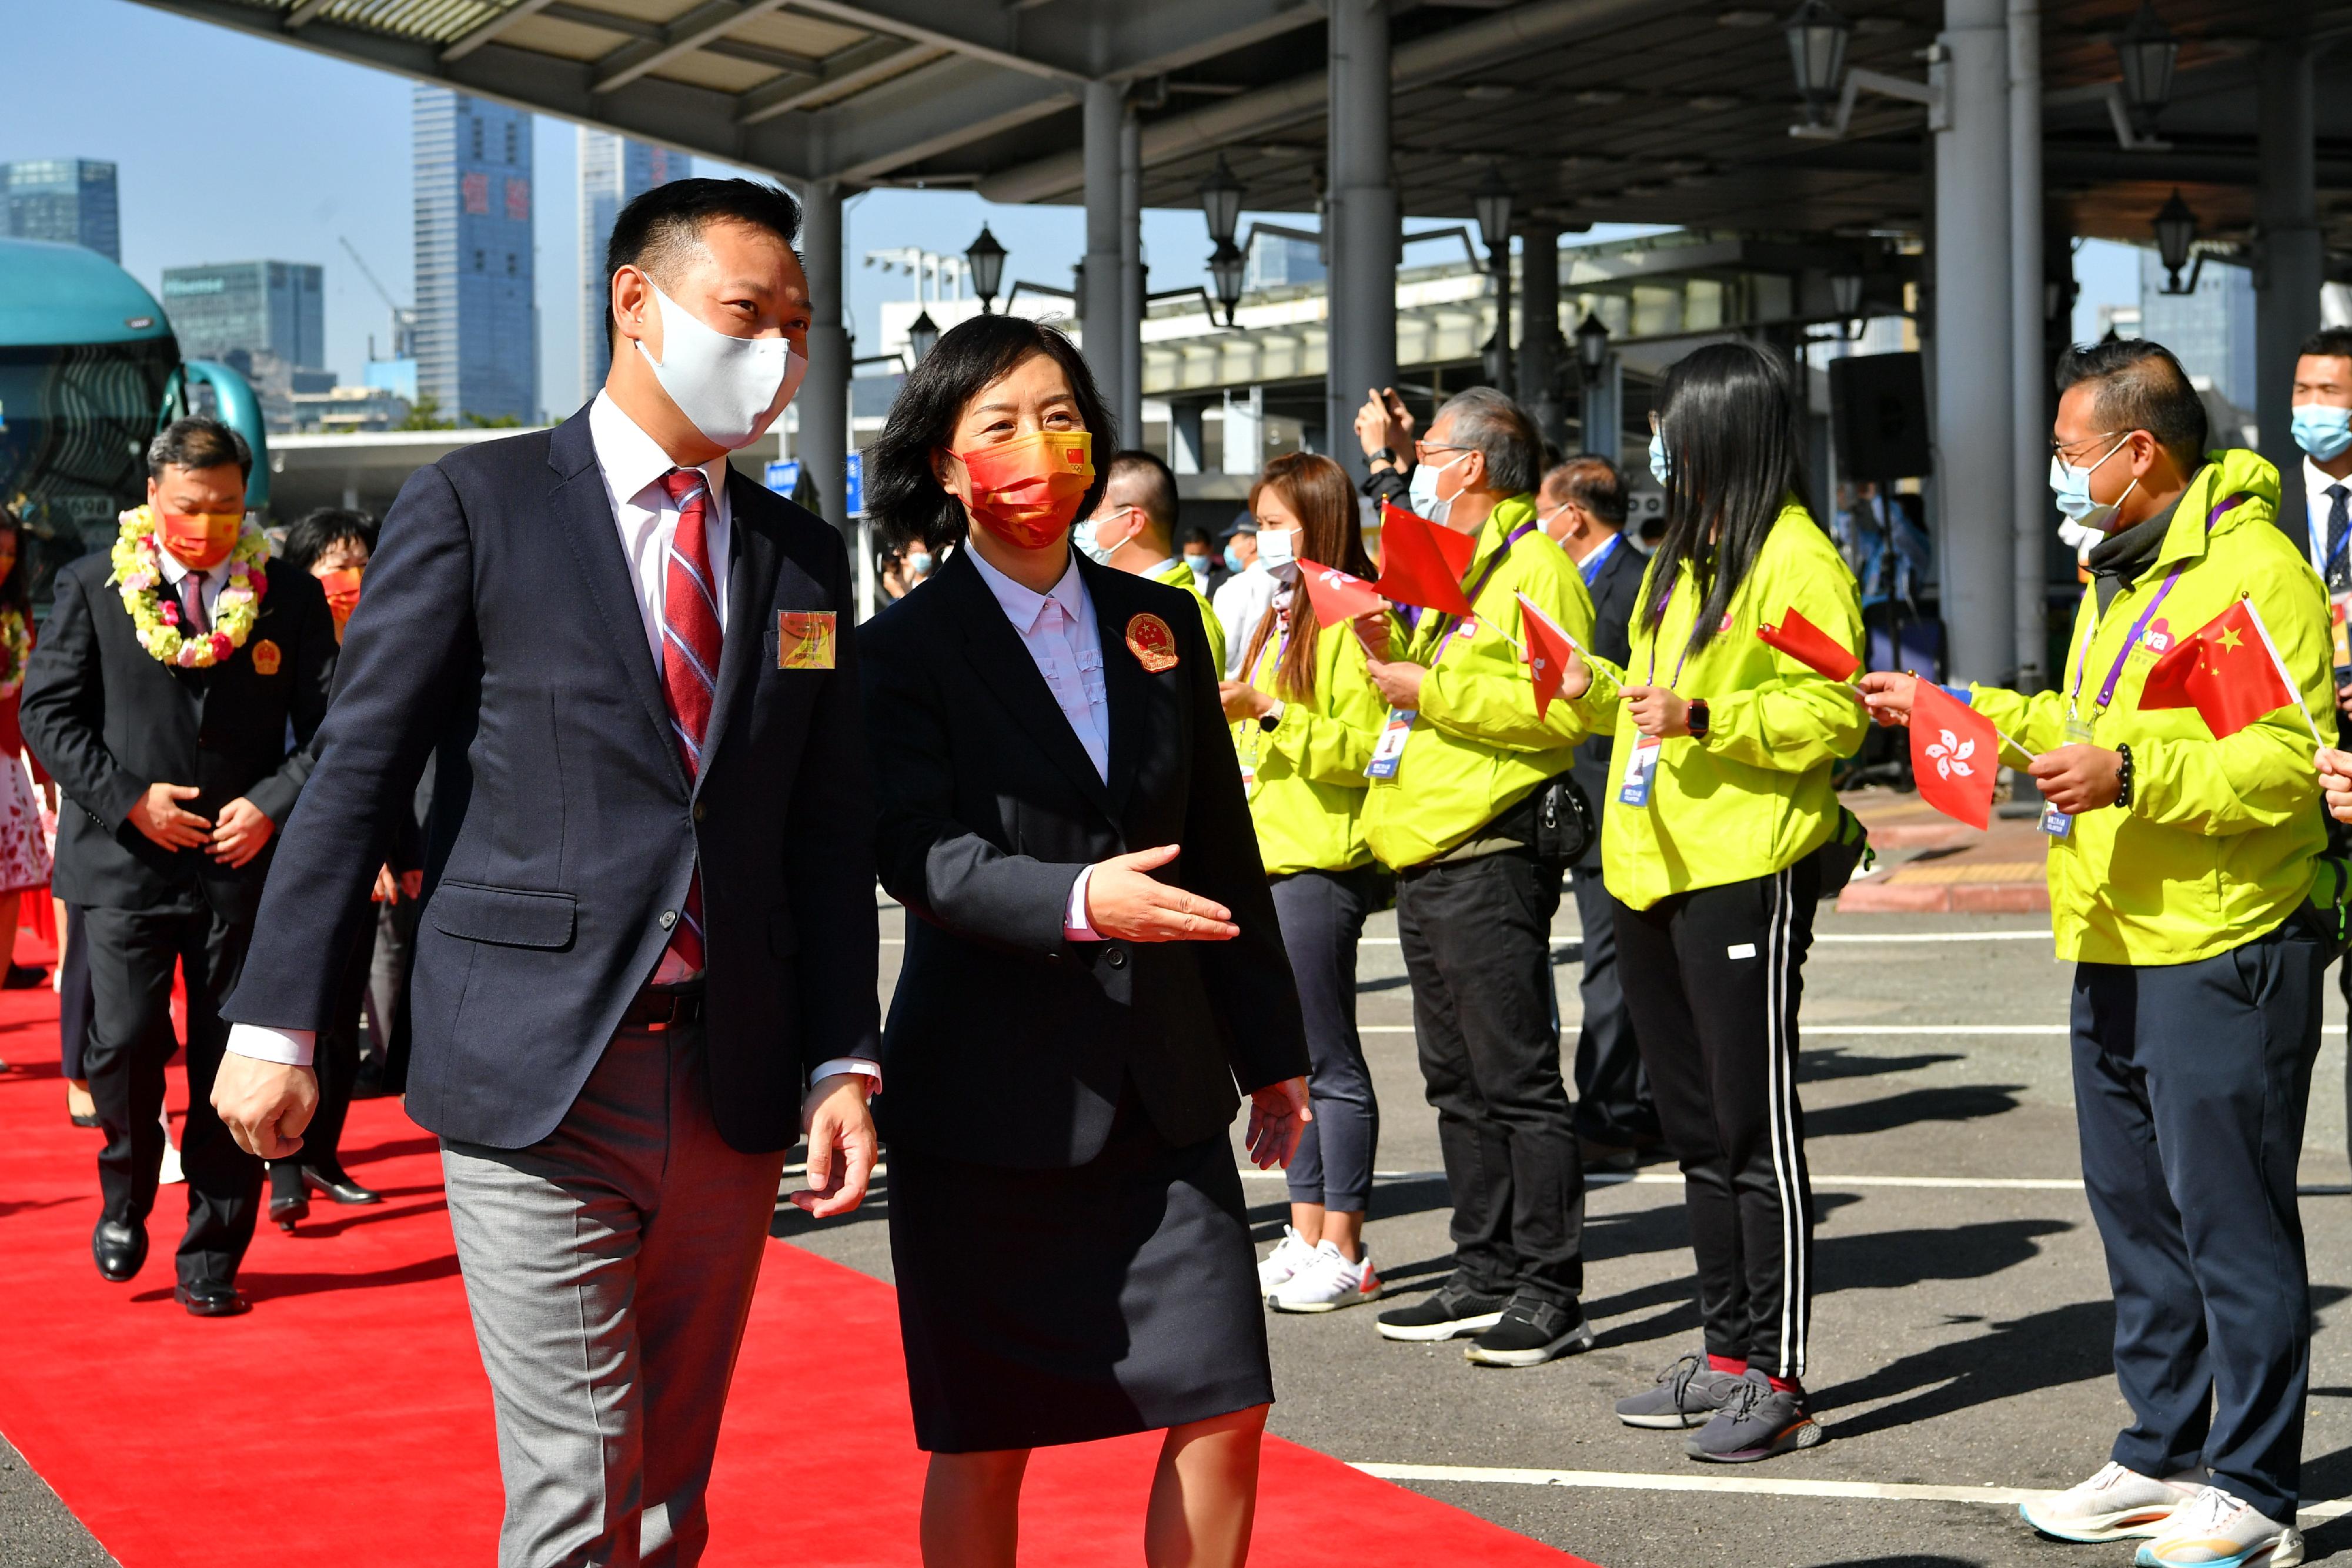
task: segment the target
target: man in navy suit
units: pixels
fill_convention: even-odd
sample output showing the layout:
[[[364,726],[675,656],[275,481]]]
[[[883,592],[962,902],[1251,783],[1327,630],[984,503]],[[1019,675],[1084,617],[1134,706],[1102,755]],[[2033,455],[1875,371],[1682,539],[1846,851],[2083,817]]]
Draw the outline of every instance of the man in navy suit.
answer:
[[[709,1535],[704,1497],[719,1423],[788,1146],[807,1131],[811,1188],[793,1199],[820,1217],[856,1207],[876,1154],[866,1102],[877,1038],[873,831],[844,544],[822,521],[729,472],[727,455],[768,430],[798,384],[810,312],[791,197],[751,181],[693,180],[656,187],[619,214],[605,261],[615,347],[604,392],[559,428],[462,449],[413,476],[386,518],[307,789],[287,830],[257,921],[263,937],[224,1011],[236,1022],[214,1100],[242,1144],[268,1159],[296,1150],[316,1094],[308,1058],[336,980],[319,955],[346,950],[367,913],[366,888],[429,754],[436,766],[423,913],[414,956],[408,1112],[440,1138],[452,1224],[495,1405],[507,1500],[501,1564],[694,1563]]]

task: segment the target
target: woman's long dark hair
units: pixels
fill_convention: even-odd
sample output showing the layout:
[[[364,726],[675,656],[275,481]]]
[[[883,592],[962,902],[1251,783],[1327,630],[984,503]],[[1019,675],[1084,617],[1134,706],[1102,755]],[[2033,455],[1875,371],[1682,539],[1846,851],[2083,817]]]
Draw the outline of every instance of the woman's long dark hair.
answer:
[[[1698,349],[1669,368],[1664,382],[1659,423],[1668,457],[1665,530],[1646,581],[1641,616],[1654,639],[1664,617],[1664,597],[1681,563],[1689,562],[1701,598],[1687,648],[1697,653],[1715,636],[1784,504],[1808,493],[1793,381],[1784,362],[1764,348],[1746,342],[1721,342]]]
[[[1034,354],[1045,353],[1060,364],[1069,382],[1081,423],[1091,434],[1097,476],[1076,516],[1088,517],[1099,500],[1117,441],[1116,426],[1078,350],[1059,329],[1023,318],[989,313],[968,319],[944,333],[903,384],[878,437],[865,452],[865,492],[867,509],[883,548],[895,550],[914,538],[927,540],[935,553],[966,538],[968,521],[960,500],[939,485],[932,467],[933,452],[951,445],[954,429],[965,409],[979,393]]]
[[[1378,575],[1364,548],[1354,486],[1344,469],[1328,456],[1299,452],[1279,455],[1268,462],[1250,491],[1249,503],[1254,513],[1260,495],[1271,489],[1304,525],[1297,554],[1304,559],[1336,568],[1369,580]],[[1288,640],[1276,667],[1275,692],[1285,700],[1313,700],[1319,622],[1303,598],[1293,599]],[[1244,680],[1253,678],[1264,648],[1276,626],[1277,616],[1270,611],[1259,619],[1241,668]]]

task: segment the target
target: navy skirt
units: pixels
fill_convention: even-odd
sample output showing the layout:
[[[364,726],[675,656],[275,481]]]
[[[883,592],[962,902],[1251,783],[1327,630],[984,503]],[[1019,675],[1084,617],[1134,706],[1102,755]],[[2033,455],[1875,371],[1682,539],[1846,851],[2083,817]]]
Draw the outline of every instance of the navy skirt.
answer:
[[[889,1150],[887,1209],[917,1443],[927,1451],[961,1453],[1062,1445],[1170,1427],[1270,1403],[1273,1395],[1262,1304],[1238,1171],[1224,1136],[1175,1148],[1159,1135],[1130,1097],[1121,1107],[1102,1153],[1083,1167],[1021,1170]]]

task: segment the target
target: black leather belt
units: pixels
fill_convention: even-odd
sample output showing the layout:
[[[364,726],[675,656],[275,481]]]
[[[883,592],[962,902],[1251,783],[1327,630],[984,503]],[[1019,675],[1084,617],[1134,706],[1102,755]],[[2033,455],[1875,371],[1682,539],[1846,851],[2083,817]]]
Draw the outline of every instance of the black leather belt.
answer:
[[[660,1032],[687,1023],[699,1022],[703,1017],[705,996],[699,984],[686,988],[643,988],[622,1015],[621,1027]]]

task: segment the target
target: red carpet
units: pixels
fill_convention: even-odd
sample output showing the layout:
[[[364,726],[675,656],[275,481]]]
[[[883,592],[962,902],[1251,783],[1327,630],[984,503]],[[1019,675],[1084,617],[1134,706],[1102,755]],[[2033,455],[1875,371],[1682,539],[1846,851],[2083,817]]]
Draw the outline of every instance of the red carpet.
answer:
[[[383,1099],[354,1106],[343,1154],[353,1173],[389,1198],[376,1209],[313,1208],[319,1219],[290,1238],[264,1224],[239,1281],[257,1306],[236,1321],[191,1320],[171,1301],[172,1252],[184,1214],[183,1189],[165,1188],[151,1224],[152,1257],[129,1286],[103,1282],[89,1260],[98,1134],[67,1122],[50,992],[0,992],[0,1320],[8,1329],[0,1365],[0,1428],[125,1568],[247,1568],[259,1563],[490,1564],[500,1505],[488,1390],[473,1344],[430,1138]],[[714,1564],[823,1568],[913,1564],[922,1458],[912,1444],[891,1289],[793,1246],[770,1247],[713,1478]],[[1269,1440],[1254,1563],[1265,1568],[1572,1565],[1580,1561],[1296,1445]],[[1157,1440],[1150,1437],[1040,1452],[1032,1466],[1024,1511],[1024,1564],[1080,1568],[1140,1561],[1140,1513]]]

